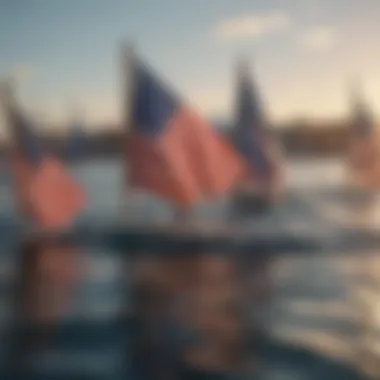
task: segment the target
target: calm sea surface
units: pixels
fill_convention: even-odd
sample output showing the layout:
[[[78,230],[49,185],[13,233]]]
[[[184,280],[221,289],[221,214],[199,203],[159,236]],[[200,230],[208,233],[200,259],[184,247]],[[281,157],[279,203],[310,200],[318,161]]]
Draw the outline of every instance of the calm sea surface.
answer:
[[[278,338],[312,347],[320,352],[352,362],[360,361],[365,350],[377,351],[380,358],[380,279],[380,262],[375,253],[361,257],[361,251],[354,257],[335,256],[333,252],[322,252],[317,255],[301,257],[297,256],[281,257],[273,264],[273,277],[276,290],[275,301],[269,312],[269,316],[272,334]],[[314,211],[338,223],[360,223],[372,228],[380,227],[380,198],[375,196],[358,207],[345,202],[344,169],[340,160],[292,160],[287,169],[289,189],[297,192]],[[160,212],[170,218],[169,208],[141,198],[138,205],[123,207],[121,185],[124,181],[124,174],[120,165],[112,161],[94,161],[71,168],[73,173],[88,191],[89,204],[82,217],[85,222],[102,225],[135,207],[133,212],[143,214],[145,218]],[[95,248],[85,254],[88,261],[85,281],[81,287],[67,320],[83,319],[94,321],[117,315],[125,298],[120,261],[115,252]],[[13,274],[14,243],[10,224],[14,218],[12,198],[10,193],[8,175],[4,172],[0,179],[0,227],[3,231],[0,270],[1,291],[0,296],[0,324],[5,330],[10,317],[9,295],[6,290]],[[316,218],[309,228],[322,231],[326,226]],[[306,229],[309,222],[306,216],[302,223]],[[99,372],[103,363],[98,360]],[[80,360],[75,356],[85,366],[86,359]],[[375,279],[368,284],[368,278]],[[109,350],[115,352],[115,347]]]

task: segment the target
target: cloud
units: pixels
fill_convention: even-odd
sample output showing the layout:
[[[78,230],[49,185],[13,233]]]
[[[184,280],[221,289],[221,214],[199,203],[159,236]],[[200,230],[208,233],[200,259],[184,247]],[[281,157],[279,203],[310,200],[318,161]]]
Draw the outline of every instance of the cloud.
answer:
[[[213,35],[222,40],[253,38],[258,38],[266,35],[284,30],[291,26],[292,20],[287,12],[280,10],[274,10],[274,11],[262,13],[253,13],[242,17],[227,19],[223,20],[217,24],[213,31]]]
[[[301,46],[308,50],[320,51],[324,51],[332,49],[336,45],[338,38],[337,31],[332,27],[324,26],[320,26],[311,29],[307,31],[299,38],[299,42]]]

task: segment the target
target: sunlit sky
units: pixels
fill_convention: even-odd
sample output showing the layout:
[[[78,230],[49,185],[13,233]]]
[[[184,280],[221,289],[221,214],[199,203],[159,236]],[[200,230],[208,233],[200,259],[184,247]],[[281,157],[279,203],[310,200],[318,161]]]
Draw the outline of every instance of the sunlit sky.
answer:
[[[20,95],[25,106],[36,116],[60,124],[67,121],[73,103],[77,103],[83,110],[87,123],[93,124],[106,122],[117,123],[121,118],[121,93],[119,52],[121,41],[132,39],[140,52],[191,103],[207,116],[228,117],[232,110],[236,59],[243,54],[250,59],[270,116],[279,121],[295,117],[339,117],[347,113],[350,78],[360,78],[364,94],[376,113],[380,113],[380,0],[125,0],[0,0],[0,76],[13,75],[18,79]]]

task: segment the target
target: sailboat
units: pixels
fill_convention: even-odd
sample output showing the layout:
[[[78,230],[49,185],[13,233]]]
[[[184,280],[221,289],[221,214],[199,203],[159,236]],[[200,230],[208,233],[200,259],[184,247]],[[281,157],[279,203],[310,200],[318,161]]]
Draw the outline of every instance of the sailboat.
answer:
[[[380,189],[380,136],[375,124],[373,113],[357,90],[355,89],[353,93],[353,109],[350,126],[350,135],[347,160],[348,166],[348,180],[350,187],[368,191]]]
[[[265,210],[270,206],[276,203],[281,199],[283,192],[283,184],[280,147],[268,130],[268,124],[262,108],[261,102],[256,88],[250,75],[248,66],[245,60],[242,60],[238,67],[237,96],[237,106],[233,137],[235,145],[245,158],[248,165],[246,178],[237,186],[235,193],[235,201],[237,205],[246,208],[257,210]]]

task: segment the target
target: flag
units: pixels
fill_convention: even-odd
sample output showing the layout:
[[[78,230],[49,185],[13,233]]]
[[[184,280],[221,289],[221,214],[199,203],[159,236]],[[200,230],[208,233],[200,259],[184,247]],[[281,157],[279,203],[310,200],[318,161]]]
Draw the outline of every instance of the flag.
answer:
[[[10,129],[13,145],[11,161],[11,168],[14,179],[14,191],[20,210],[36,229],[50,232],[66,228],[84,205],[84,195],[82,190],[70,177],[60,162],[46,151],[36,132],[29,121],[22,113],[9,90],[1,94],[6,118]],[[26,318],[28,322],[32,319],[42,322],[55,322],[68,307],[77,283],[83,275],[80,271],[83,261],[78,251],[74,247],[56,242],[50,242],[40,238],[22,247],[21,255],[26,267],[22,268],[21,290],[20,307],[21,318]]]
[[[245,158],[249,168],[247,175],[248,179],[255,181],[259,184],[271,182],[279,186],[278,180],[281,170],[277,149],[275,149],[275,143],[268,133],[266,119],[263,110],[260,97],[250,76],[247,65],[244,63],[239,66],[238,72],[236,113],[235,130],[235,143],[238,149]]]
[[[84,205],[84,194],[82,190],[69,175],[59,161],[47,152],[28,119],[24,116],[9,92],[4,100],[4,109],[11,132],[13,146],[12,153],[12,168],[14,179],[14,190],[21,210],[24,214],[38,229],[54,229],[67,227],[81,210]]]
[[[374,131],[374,121],[373,114],[363,100],[359,97],[358,93],[354,95],[354,100],[352,116],[351,129],[352,134],[354,137],[367,138],[371,136]]]
[[[351,120],[351,128],[349,150],[349,164],[356,169],[362,171],[371,170],[374,164],[378,165],[380,154],[380,147],[378,138],[374,126],[374,119],[370,110],[363,100],[359,97],[358,93],[354,93],[353,110]]]
[[[251,134],[253,130],[255,135],[262,135],[266,130],[266,122],[261,99],[255,85],[249,73],[248,65],[244,62],[241,62],[238,68],[237,96],[236,113],[236,124],[238,125],[239,131],[246,131]]]
[[[132,130],[129,136],[126,150],[130,168],[131,182],[134,186],[147,189],[171,201],[180,207],[187,207],[203,198],[215,198],[228,191],[242,175],[244,168],[243,162],[234,149],[195,112],[187,106],[164,84],[159,79],[147,65],[140,60],[135,59],[132,72],[133,78],[133,84],[131,94],[131,110],[130,115]]]

